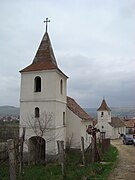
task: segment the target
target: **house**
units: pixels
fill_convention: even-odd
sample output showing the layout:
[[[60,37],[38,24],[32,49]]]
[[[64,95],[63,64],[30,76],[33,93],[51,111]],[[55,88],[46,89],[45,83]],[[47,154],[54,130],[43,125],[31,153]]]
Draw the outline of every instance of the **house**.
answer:
[[[134,133],[135,133],[135,119],[132,119],[124,118],[124,120],[126,127],[126,132],[127,134]]]
[[[97,122],[96,126],[100,131],[101,132],[105,132],[106,139],[107,138],[109,138],[114,139],[119,138],[120,134],[125,134],[126,130],[126,128],[124,122],[124,121],[117,117],[111,117],[111,110],[108,106],[104,98],[103,100],[100,107],[97,110]]]
[[[63,72],[59,68],[56,60],[48,33],[46,27],[46,31],[40,44],[33,61],[31,64],[20,71],[21,75],[21,82],[20,105],[20,137],[22,134],[24,126],[26,128],[24,150],[25,152],[29,152],[29,161],[33,161],[36,156],[41,159],[45,159],[45,154],[52,155],[56,155],[58,151],[57,144],[58,140],[64,141],[65,149],[67,144],[74,148],[80,148],[80,140],[82,135],[85,140],[85,148],[89,142],[88,134],[87,136],[86,132],[87,126],[92,123],[92,118],[77,104],[75,100],[67,96],[67,82],[68,76]],[[41,155],[39,155],[39,148],[41,148]]]

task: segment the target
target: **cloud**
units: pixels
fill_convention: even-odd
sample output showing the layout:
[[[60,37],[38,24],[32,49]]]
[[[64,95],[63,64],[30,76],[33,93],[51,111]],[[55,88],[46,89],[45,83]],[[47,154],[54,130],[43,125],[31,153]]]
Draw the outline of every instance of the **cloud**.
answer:
[[[135,106],[134,95],[134,89],[135,85],[134,80],[134,50],[135,46],[134,35],[135,29],[134,22],[135,18],[134,5],[134,0],[112,0],[108,1],[104,0],[86,0],[85,2],[80,0],[76,1],[66,1],[58,0],[57,2],[52,0],[27,1],[25,0],[21,1],[13,0],[12,2],[8,1],[2,1],[0,8],[0,20],[1,24],[0,35],[0,60],[1,64],[0,69],[0,78],[1,84],[0,89],[3,95],[0,95],[1,105],[4,104],[19,105],[20,77],[19,71],[31,63],[41,40],[45,28],[43,22],[47,15],[51,20],[49,27],[49,31],[50,37],[57,61],[60,68],[66,74],[70,77],[68,81],[68,94],[77,100],[83,107],[97,107],[100,103],[100,101],[104,95],[111,106]]]

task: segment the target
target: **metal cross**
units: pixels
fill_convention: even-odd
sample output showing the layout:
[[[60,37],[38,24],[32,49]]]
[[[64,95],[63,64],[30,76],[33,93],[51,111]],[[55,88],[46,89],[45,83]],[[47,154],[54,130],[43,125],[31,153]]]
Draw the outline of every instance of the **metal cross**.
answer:
[[[46,31],[47,33],[48,22],[50,22],[50,19],[49,21],[47,17],[46,20],[43,22],[46,23]]]

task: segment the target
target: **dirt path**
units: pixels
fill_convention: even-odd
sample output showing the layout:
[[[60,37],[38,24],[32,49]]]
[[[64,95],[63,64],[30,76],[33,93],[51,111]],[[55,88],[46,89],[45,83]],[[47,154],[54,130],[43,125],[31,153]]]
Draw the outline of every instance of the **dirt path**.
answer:
[[[109,180],[135,180],[135,146],[131,145],[123,145],[122,140],[115,140],[111,141],[111,144],[117,147],[117,148],[119,152],[118,162],[117,166],[110,175],[108,179]]]

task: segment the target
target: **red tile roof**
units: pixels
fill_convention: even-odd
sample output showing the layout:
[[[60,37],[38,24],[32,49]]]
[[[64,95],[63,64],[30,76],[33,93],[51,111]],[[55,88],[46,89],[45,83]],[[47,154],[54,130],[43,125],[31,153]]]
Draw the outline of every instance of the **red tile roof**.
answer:
[[[42,40],[40,45],[38,49],[34,59],[32,63],[33,64],[31,64],[20,71],[21,72],[29,72],[34,71],[51,70],[56,69],[61,73],[67,78],[69,78],[58,68],[57,64],[53,51],[50,40],[49,36],[47,32],[45,32],[45,33]]]
[[[135,119],[125,119],[124,121],[127,128],[134,128],[135,126]]]
[[[50,62],[46,62],[41,61],[33,63],[22,70],[19,72],[24,72],[35,71],[46,70],[57,69],[57,66]]]
[[[67,107],[75,114],[79,117],[84,120],[88,120],[91,121],[94,119],[84,111],[77,103],[73,98],[69,97],[67,97]]]
[[[111,120],[112,121],[108,123],[113,127],[125,127],[125,125],[124,121],[117,117],[112,117]]]
[[[104,98],[103,100],[100,107],[96,110],[98,111],[102,111],[107,110],[105,111],[110,111],[112,110],[108,107],[106,102]]]

